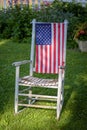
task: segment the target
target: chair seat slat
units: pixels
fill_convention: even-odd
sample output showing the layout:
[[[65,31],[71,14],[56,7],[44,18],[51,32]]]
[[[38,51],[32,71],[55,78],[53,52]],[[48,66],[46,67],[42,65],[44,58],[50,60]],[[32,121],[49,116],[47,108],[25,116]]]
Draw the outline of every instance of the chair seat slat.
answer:
[[[35,77],[29,76],[27,77],[20,78],[19,83],[20,85],[24,85],[33,86],[31,87],[36,86],[40,86],[45,87],[43,86],[47,87],[51,87],[54,86],[54,88],[57,88],[58,84],[58,80],[56,79],[43,79]],[[32,81],[33,81],[33,82],[32,83]]]

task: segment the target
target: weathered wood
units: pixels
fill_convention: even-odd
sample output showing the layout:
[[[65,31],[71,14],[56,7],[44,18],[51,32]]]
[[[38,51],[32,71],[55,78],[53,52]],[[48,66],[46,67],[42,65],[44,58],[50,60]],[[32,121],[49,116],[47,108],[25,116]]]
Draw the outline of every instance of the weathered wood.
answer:
[[[39,97],[43,98],[47,98],[51,99],[54,98],[52,99],[57,99],[57,96],[51,96],[45,95],[41,95],[31,94],[33,95],[27,94],[20,93],[17,95],[22,96],[29,96],[39,98]]]
[[[30,107],[43,108],[52,109],[56,109],[57,111],[57,119],[59,119],[60,113],[62,109],[63,101],[64,82],[65,73],[66,57],[66,51],[67,31],[67,23],[68,23],[65,19],[65,22],[60,24],[62,25],[63,23],[64,27],[64,36],[66,37],[63,37],[64,38],[64,42],[62,42],[62,37],[61,37],[60,44],[64,43],[63,47],[62,44],[60,50],[60,55],[62,56],[58,57],[61,59],[60,62],[60,66],[58,66],[58,79],[47,79],[35,77],[33,76],[34,60],[35,59],[34,56],[35,36],[35,28],[36,20],[34,19],[32,23],[33,25],[32,35],[31,50],[30,60],[26,60],[18,62],[15,62],[11,65],[16,66],[16,73],[15,90],[15,112],[16,114],[19,110],[18,108],[19,106]],[[57,91],[57,95],[55,96],[47,94],[49,95],[47,95],[33,94],[32,91],[33,90],[32,87],[38,87],[47,88],[56,89]],[[20,65],[25,64],[27,63],[30,63],[30,74],[21,78],[19,74]],[[40,100],[45,101],[54,101],[56,102],[56,106],[52,106],[38,105],[34,104],[35,102]],[[21,102],[22,98],[27,99],[26,105],[25,102]],[[62,65],[62,58],[64,58],[63,61],[64,59],[63,67]],[[23,87],[23,89],[24,90],[20,90],[20,87]],[[62,36],[61,31],[60,29],[60,35]],[[40,23],[39,21],[38,23]],[[64,46],[64,50],[63,48]],[[24,87],[22,86],[26,86]],[[30,88],[27,88],[28,87]]]
[[[21,61],[12,63],[13,66],[19,66],[23,64],[31,63],[33,61],[29,60],[23,60],[25,61]]]
[[[35,39],[35,24],[36,20],[34,19],[33,18],[32,25],[32,35],[31,46],[31,50],[30,59],[32,62],[30,65],[30,76],[34,75],[33,74],[33,70],[34,58],[34,51]]]
[[[16,69],[15,82],[15,113],[19,112],[18,111],[18,99],[19,87],[18,80],[19,82],[19,74],[20,66],[17,66]]]
[[[29,107],[41,108],[52,109],[57,109],[57,107],[55,106],[46,106],[42,105],[44,106],[40,105],[34,105],[30,104],[32,105],[28,104],[18,104],[18,106],[22,106]]]
[[[29,90],[29,88],[25,88],[27,89],[20,90],[19,93],[22,93]]]
[[[44,79],[31,76],[26,76],[24,77],[19,79],[19,85],[27,86],[38,87],[43,87],[46,88],[44,87],[53,88],[58,88],[58,80],[56,79]]]
[[[47,101],[56,102],[58,100],[54,98],[55,99],[49,98],[40,98],[42,97],[36,98],[37,97],[33,98],[32,97],[32,102],[33,100],[36,101],[40,100],[39,101],[41,100],[42,101]]]

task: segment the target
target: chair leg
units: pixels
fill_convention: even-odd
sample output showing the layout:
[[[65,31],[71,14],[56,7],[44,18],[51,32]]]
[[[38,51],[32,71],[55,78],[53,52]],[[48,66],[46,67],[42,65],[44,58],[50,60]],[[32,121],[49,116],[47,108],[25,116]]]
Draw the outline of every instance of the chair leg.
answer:
[[[18,98],[19,86],[18,84],[19,80],[19,74],[20,66],[17,66],[16,69],[16,73],[15,86],[15,113],[18,113]]]
[[[64,85],[62,85],[61,97],[61,101],[63,105],[64,99]]]
[[[60,115],[61,108],[60,110],[61,99],[59,100],[57,102],[57,119],[59,119]],[[59,97],[61,98],[61,96]]]
[[[15,114],[18,113],[18,90],[19,86],[17,84],[15,87]]]
[[[62,85],[61,92],[58,93],[57,108],[57,119],[59,119],[62,108],[63,104],[64,96],[63,98],[64,90],[63,86]]]
[[[31,87],[29,87],[29,98],[28,103],[31,104],[32,92]]]
[[[61,94],[62,90],[62,83],[60,82],[58,87],[58,91],[57,96],[58,97],[57,100],[57,119],[59,119],[61,110],[62,106],[61,108],[61,96],[62,92]]]

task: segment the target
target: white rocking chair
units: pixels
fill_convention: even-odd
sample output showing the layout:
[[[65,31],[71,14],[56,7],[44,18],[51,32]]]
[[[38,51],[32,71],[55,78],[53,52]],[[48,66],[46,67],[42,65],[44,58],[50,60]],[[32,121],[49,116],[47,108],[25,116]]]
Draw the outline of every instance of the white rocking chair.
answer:
[[[56,109],[57,111],[57,119],[59,119],[61,110],[62,110],[63,103],[64,97],[63,99],[64,87],[64,77],[65,73],[66,57],[66,50],[67,32],[67,20],[66,20],[62,23],[52,23],[36,22],[35,18],[32,22],[32,34],[31,51],[30,60],[26,60],[18,62],[14,62],[13,65],[16,66],[16,72],[15,91],[15,113],[18,113],[20,110],[21,112],[20,107],[32,107],[41,108]],[[50,89],[56,89],[57,91],[57,95],[55,96],[51,95],[33,94],[32,92],[32,88],[34,87],[45,88],[49,88],[49,93],[50,91]],[[26,63],[30,63],[30,74],[21,78],[19,75],[19,70],[21,65]],[[57,79],[47,79],[35,77],[33,75],[34,70],[37,73],[59,74]],[[55,106],[43,105],[42,104],[38,105],[37,106],[38,100],[43,101],[43,100],[50,101],[55,101],[56,103],[56,105]],[[23,100],[23,98],[27,97],[28,100]],[[21,89],[20,91],[20,87],[23,87],[22,91]],[[35,56],[35,58],[34,58],[34,54]],[[35,59],[35,61],[34,63],[34,59]]]

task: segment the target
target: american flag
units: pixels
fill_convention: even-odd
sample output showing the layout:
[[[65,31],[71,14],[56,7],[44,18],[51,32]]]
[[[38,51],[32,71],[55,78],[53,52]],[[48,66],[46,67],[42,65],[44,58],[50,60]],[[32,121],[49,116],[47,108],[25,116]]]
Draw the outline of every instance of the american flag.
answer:
[[[35,35],[36,39],[36,50],[35,67],[35,71],[39,73],[58,73],[58,66],[63,65],[64,63],[64,23],[36,23],[35,27],[36,37]]]

